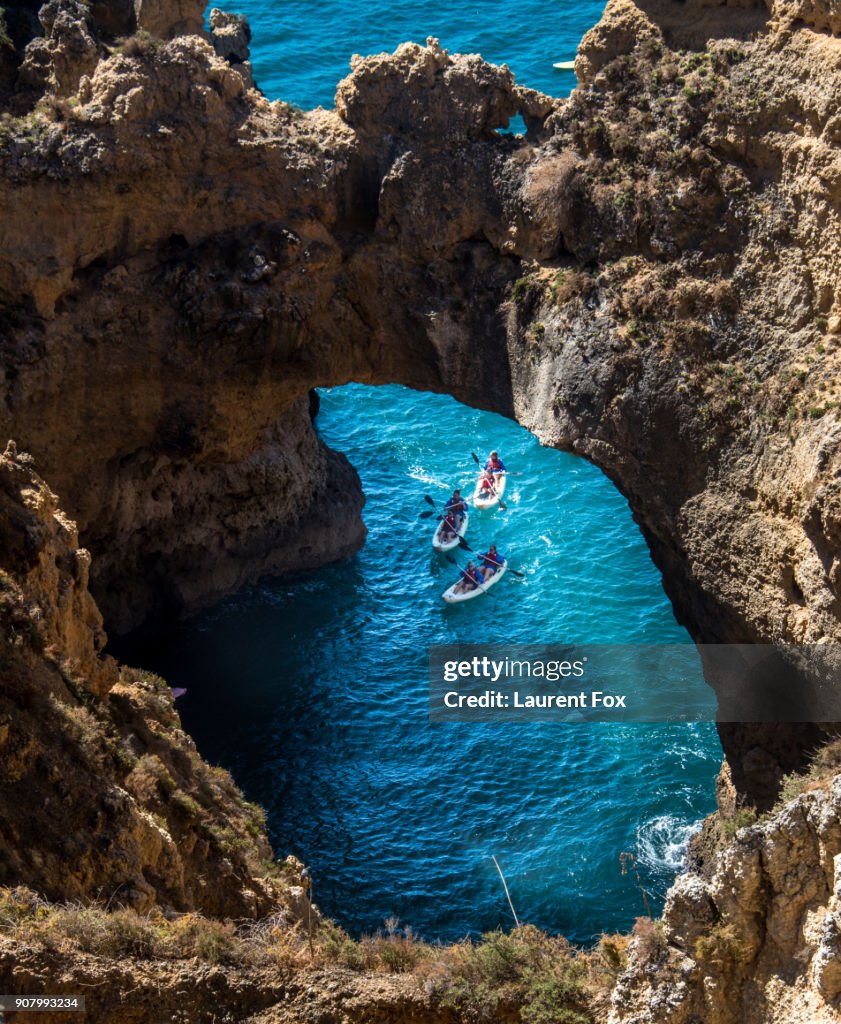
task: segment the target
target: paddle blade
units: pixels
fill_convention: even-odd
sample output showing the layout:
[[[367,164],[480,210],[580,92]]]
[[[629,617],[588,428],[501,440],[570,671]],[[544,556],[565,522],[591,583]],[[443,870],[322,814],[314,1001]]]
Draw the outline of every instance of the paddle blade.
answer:
[[[428,495],[424,495],[424,500],[430,505],[434,508],[435,507],[435,503],[433,499]]]
[[[419,514],[419,518],[425,519],[429,518],[435,514],[433,510],[429,510],[427,511],[423,511]]]
[[[507,505],[503,502],[501,498],[499,500],[499,505],[500,509],[504,511],[507,510]]]
[[[471,452],[471,455],[473,459],[477,464],[477,465],[481,465],[480,459],[478,457],[475,453],[476,452]]]
[[[463,538],[459,538],[459,548],[472,553],[473,549],[467,544]]]
[[[457,561],[456,560],[451,554],[445,552],[445,556],[446,560],[450,562],[451,564],[458,565]]]

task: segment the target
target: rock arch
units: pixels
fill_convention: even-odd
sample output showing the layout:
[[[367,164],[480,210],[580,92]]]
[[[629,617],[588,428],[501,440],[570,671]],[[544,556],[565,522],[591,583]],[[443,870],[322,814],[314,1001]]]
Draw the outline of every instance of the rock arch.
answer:
[[[317,443],[306,397],[318,385],[395,382],[436,391],[515,417],[547,443],[579,453],[600,465],[628,497],[679,617],[699,641],[824,641],[838,636],[838,432],[833,415],[784,417],[800,368],[789,332],[817,349],[819,333],[840,329],[832,285],[837,209],[827,194],[823,218],[811,226],[788,215],[817,170],[790,171],[793,151],[769,115],[744,136],[738,89],[778,70],[773,31],[749,44],[721,30],[702,55],[671,51],[652,11],[617,3],[583,45],[579,62],[588,86],[561,102],[518,87],[509,72],[474,57],[451,57],[435,42],[361,60],[338,88],[335,110],[304,113],[261,96],[197,34],[136,52],[104,52],[78,83],[76,108],[6,138],[2,150],[0,292],[5,379],[2,429],[33,454],[94,552],[93,587],[113,628],[129,628],[159,606],[190,608],[261,575],[344,555],[361,541],[360,494],[351,467]],[[815,731],[790,729],[724,735],[738,791],[755,794],[749,763],[778,774],[800,763]],[[498,133],[518,111],[530,127],[525,140]],[[786,116],[810,122],[817,100],[800,99]],[[631,15],[646,32],[603,31]],[[314,507],[331,509],[302,532],[299,525]],[[325,494],[351,496],[327,506]]]

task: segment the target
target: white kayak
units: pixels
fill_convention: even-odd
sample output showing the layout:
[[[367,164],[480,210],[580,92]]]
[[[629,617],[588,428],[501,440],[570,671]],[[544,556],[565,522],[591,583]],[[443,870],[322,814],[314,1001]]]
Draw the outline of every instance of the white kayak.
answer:
[[[507,560],[503,559],[501,566],[497,569],[489,579],[480,586],[477,586],[473,589],[458,593],[454,590],[459,581],[445,591],[442,595],[442,599],[447,603],[457,603],[470,600],[481,595],[496,583],[505,574],[507,567]]]
[[[460,538],[465,536],[468,524],[469,514],[465,512],[456,534],[448,540],[441,540],[444,525],[444,521],[442,520],[435,532],[432,541],[432,545],[435,550],[439,552],[446,552],[451,550],[458,546]]]
[[[573,60],[562,61],[553,63],[553,67],[560,70],[574,70],[575,62],[574,58]]]
[[[474,506],[479,509],[489,509],[495,507],[505,492],[507,475],[505,471],[495,476],[494,492],[489,493],[483,497],[481,484],[482,480],[482,474],[478,478],[474,492],[473,501]]]

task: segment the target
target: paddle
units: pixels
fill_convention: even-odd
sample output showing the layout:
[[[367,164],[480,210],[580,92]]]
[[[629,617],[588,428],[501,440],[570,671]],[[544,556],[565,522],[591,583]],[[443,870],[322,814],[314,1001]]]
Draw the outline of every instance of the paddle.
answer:
[[[502,510],[507,510],[507,507],[500,496],[498,494],[492,483],[490,486],[490,488],[493,494],[497,495],[499,505]],[[482,467],[482,464],[475,452],[471,452],[472,457],[478,466]]]
[[[453,556],[446,552],[445,556],[447,560],[459,568],[462,578],[470,579],[470,578],[466,570],[462,568]],[[476,581],[471,579],[477,588],[484,592],[488,591],[486,585],[481,584]]]
[[[463,549],[469,552],[473,551],[466,543],[462,537],[458,537],[458,546]],[[434,508],[437,512],[437,506],[433,499],[428,495],[424,495],[424,500]],[[419,518],[425,519],[431,517],[435,512],[431,511],[425,511],[420,513]],[[445,517],[439,514],[438,517],[440,521]]]
[[[467,544],[463,537],[455,535],[457,536],[458,547],[468,552],[472,553],[473,549]],[[445,518],[442,516],[438,516],[439,520],[443,520]],[[453,529],[450,527],[451,533]]]
[[[428,495],[424,495],[424,500],[434,508],[437,512],[437,506],[433,499]],[[434,513],[430,511],[425,511],[420,514],[420,518],[427,518]]]
[[[507,571],[519,577],[525,577],[525,574],[521,572],[508,567]],[[507,564],[505,562],[501,563],[496,561],[492,559],[487,559],[492,562],[492,564],[498,568],[501,568],[503,564]],[[484,560],[484,556],[482,556]]]

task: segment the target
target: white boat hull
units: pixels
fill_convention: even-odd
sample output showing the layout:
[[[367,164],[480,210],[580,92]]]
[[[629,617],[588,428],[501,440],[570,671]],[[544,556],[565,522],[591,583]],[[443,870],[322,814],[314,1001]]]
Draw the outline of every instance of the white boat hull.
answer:
[[[506,488],[507,474],[504,472],[495,476],[495,492],[483,497],[481,485],[482,478],[481,474],[478,479],[474,490],[473,503],[475,507],[481,510],[486,510],[494,507],[498,504],[500,499],[504,494]]]
[[[444,525],[443,520],[438,526],[434,534],[432,541],[432,545],[435,551],[440,552],[447,552],[457,547],[460,539],[465,536],[468,524],[469,515],[465,512],[456,535],[445,542],[441,540],[441,533]]]
[[[507,560],[504,560],[500,568],[496,570],[489,580],[473,589],[459,593],[455,591],[458,581],[445,591],[442,595],[442,599],[448,604],[457,603],[473,599],[483,594],[499,580],[505,573],[507,569]]]

